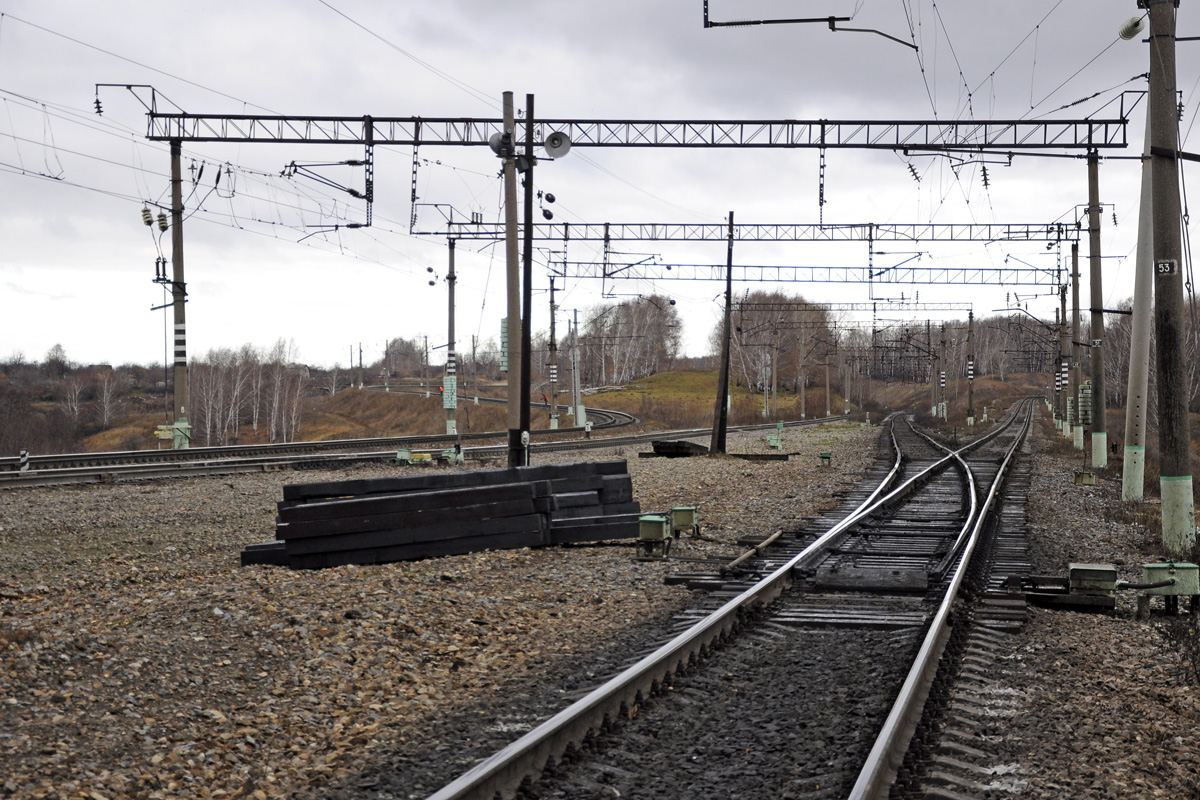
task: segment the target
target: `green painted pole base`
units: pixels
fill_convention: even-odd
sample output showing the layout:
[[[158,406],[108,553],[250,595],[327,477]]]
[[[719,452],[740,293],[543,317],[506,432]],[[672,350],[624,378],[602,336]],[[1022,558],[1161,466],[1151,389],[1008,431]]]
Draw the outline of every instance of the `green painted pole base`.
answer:
[[[1144,496],[1145,448],[1141,446],[1125,446],[1124,453],[1122,479],[1122,501],[1142,503]]]
[[[1162,531],[1164,548],[1174,557],[1188,556],[1195,544],[1195,531],[1194,506],[1191,475],[1177,477],[1160,477],[1160,484],[1162,503]]]

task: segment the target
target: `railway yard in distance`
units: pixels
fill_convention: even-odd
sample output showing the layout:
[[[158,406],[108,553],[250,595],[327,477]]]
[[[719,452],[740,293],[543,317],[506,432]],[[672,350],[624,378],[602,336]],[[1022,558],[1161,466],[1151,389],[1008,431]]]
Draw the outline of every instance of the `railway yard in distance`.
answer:
[[[424,798],[656,645],[702,592],[667,582],[690,563],[737,557],[743,540],[761,538],[827,511],[874,463],[881,428],[841,422],[783,431],[787,461],[750,461],[733,458],[642,459],[648,443],[587,450],[583,459],[625,459],[644,512],[696,505],[702,529],[675,542],[667,559],[644,559],[636,542],[477,553],[422,561],[308,571],[238,565],[240,549],[270,536],[283,486],[307,477],[281,472],[0,491],[0,797]],[[1064,798],[1194,797],[1200,777],[1195,630],[1190,616],[1169,617],[1156,605],[1148,622],[1137,618],[1135,592],[1123,591],[1111,613],[1028,608],[1020,630],[993,634],[972,658],[968,685],[952,695],[945,733],[932,754],[923,796]],[[1142,564],[1163,558],[1154,525],[1121,501],[1118,469],[1099,470],[1096,485],[1075,485],[1080,456],[1054,429],[1040,404],[1025,457],[1029,459],[1029,554],[1034,574],[1064,574],[1069,562],[1115,564],[1122,579],[1137,582]],[[595,797],[638,797],[639,776],[613,771],[593,785]],[[364,465],[318,473],[321,480],[393,475],[396,466]],[[760,431],[730,434],[730,453],[771,453]],[[539,454],[539,463],[581,460],[577,452]],[[783,797],[840,796],[797,789]]]

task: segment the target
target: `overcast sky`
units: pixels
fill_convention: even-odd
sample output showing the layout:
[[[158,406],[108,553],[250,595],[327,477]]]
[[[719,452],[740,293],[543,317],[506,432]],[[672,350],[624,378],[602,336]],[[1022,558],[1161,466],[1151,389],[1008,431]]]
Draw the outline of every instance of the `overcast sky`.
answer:
[[[600,3],[454,1],[381,3],[364,0],[278,0],[147,3],[72,0],[0,0],[0,358],[19,352],[36,361],[58,342],[77,363],[162,363],[164,344],[163,290],[153,283],[156,257],[170,258],[170,237],[142,225],[141,208],[169,206],[169,147],[145,140],[148,91],[126,92],[124,84],[154,86],[159,110],[215,114],[499,117],[501,93],[535,94],[537,117],[579,119],[1050,119],[1117,116],[1144,89],[1149,50],[1141,38],[1118,40],[1117,28],[1138,10],[1133,0],[1085,0],[935,3],[930,0],[711,0],[713,20],[840,16],[900,40],[811,24],[703,28],[703,0],[610,0]],[[294,339],[300,361],[342,367],[361,342],[365,360],[377,359],[387,338],[428,336],[431,348],[446,342],[446,240],[410,234],[413,153],[406,147],[377,147],[372,228],[334,231],[322,226],[364,221],[364,203],[306,176],[282,177],[285,165],[361,159],[360,146],[184,143],[188,354]],[[823,209],[819,208],[819,153],[811,150],[578,149],[536,169],[536,187],[555,194],[555,222],[721,222],[732,210],[738,223],[1073,222],[1088,200],[1084,160],[988,156],[989,187],[983,187],[981,162],[850,149],[827,149]],[[499,162],[488,148],[424,147],[417,156],[418,230],[436,229],[438,209],[502,220]],[[1048,287],[740,282],[734,290],[779,290],[822,303],[919,296],[920,302],[972,302],[976,316],[987,316],[1015,292],[1036,316],[1052,320],[1057,301]],[[679,301],[688,354],[701,355],[720,311],[718,282],[560,280],[560,325],[612,295],[665,294]],[[1138,161],[1105,158],[1100,169],[1106,307],[1131,295],[1139,177]],[[457,250],[459,350],[497,335],[505,311],[503,247],[461,242]],[[1042,243],[876,245],[876,268],[918,256],[922,266],[1001,266],[1006,257],[1053,269],[1060,254]],[[735,245],[735,261],[746,264],[864,267],[869,257],[866,243]],[[725,261],[725,244],[614,243],[612,258],[715,265]],[[1182,44],[1179,67],[1186,137],[1194,120],[1199,64],[1192,45]],[[549,327],[546,255],[539,250],[534,269],[535,330]],[[362,168],[342,166],[316,170],[337,184],[362,188]],[[1130,117],[1126,157],[1141,151],[1144,103]],[[576,241],[566,251],[571,262],[600,258],[600,247]],[[887,320],[942,315],[888,310]],[[1197,32],[1184,11],[1179,35]]]

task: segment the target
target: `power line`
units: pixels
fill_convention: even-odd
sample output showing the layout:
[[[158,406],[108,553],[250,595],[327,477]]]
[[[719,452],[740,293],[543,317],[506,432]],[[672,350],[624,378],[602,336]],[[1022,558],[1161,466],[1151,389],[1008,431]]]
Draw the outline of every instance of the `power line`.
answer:
[[[168,72],[157,67],[154,67],[113,52],[89,43],[72,36],[68,36],[58,31],[50,29],[36,23],[31,23],[28,19],[24,19],[8,14],[0,12],[0,22],[7,17],[41,31],[52,36],[56,36],[81,47],[87,48],[119,60],[150,71],[191,86],[210,92],[215,95],[255,108],[263,109],[265,112],[278,113],[264,106],[260,106],[256,103],[249,103],[225,92],[212,89],[207,86],[195,82],[186,78],[182,78],[173,73]]]
[[[498,104],[494,98],[430,64],[402,48],[348,15],[325,0],[319,0],[320,3],[356,27],[384,44],[462,91],[483,102],[493,108],[497,108]]]

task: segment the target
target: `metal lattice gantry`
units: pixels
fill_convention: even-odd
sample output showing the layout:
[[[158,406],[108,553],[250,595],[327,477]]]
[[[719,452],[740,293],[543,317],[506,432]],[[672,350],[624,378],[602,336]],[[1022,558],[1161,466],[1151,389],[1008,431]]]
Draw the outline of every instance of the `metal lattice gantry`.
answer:
[[[851,148],[905,151],[1053,151],[1125,148],[1127,121],[1123,119],[1009,120],[618,120],[559,119],[534,120],[533,137],[540,144],[550,133],[566,133],[573,147],[775,148]],[[418,146],[487,146],[493,134],[505,132],[502,118],[294,116],[281,115],[164,113],[149,111],[147,138],[154,141],[304,143]]]
[[[541,143],[553,132],[567,135],[572,147],[768,148],[800,149],[852,148],[913,152],[999,152],[1018,153],[1092,151],[1127,147],[1127,119],[1014,120],[631,120],[545,119],[515,124],[532,127],[532,140]],[[147,138],[151,141],[361,145],[369,149],[377,145],[410,146],[488,146],[495,135],[505,133],[501,118],[329,116],[163,113],[149,106]],[[1075,241],[1082,231],[1065,224],[967,225],[946,224],[886,225],[866,223],[845,225],[738,225],[735,236],[742,241]],[[1025,267],[927,267],[912,263],[879,269],[862,267],[736,265],[737,280],[770,282],[918,283],[1050,285],[1057,282],[1054,272]],[[728,238],[726,226],[716,224],[538,225],[534,236],[543,239],[670,241],[702,241]],[[562,261],[563,277],[724,280],[724,265],[664,264],[613,265]],[[457,239],[503,239],[501,226],[451,222],[438,234]]]
[[[797,301],[771,302],[744,301],[735,304],[734,311],[746,314],[800,311],[863,312],[895,311],[906,312],[970,312],[974,306],[968,302],[940,302],[934,303],[900,302],[880,300],[865,302],[834,302],[830,303]]]
[[[892,241],[917,242],[995,242],[999,241],[1028,242],[1078,241],[1086,229],[1076,223],[994,223],[860,223],[826,224],[817,223],[751,224],[740,223],[733,226],[734,242],[851,242]],[[534,223],[532,234],[534,241],[588,241],[693,242],[727,241],[730,227],[725,222],[703,223],[562,223]],[[448,221],[440,230],[413,230],[414,234],[462,240],[496,241],[505,238],[503,223]]]
[[[803,282],[889,284],[947,284],[1057,287],[1061,282],[1060,270],[1005,263],[998,265],[925,265],[911,260],[891,267],[813,265],[687,264],[656,262],[641,262],[634,264],[615,264],[598,261],[554,261],[550,272],[557,277],[584,279],[612,279],[725,281],[727,270],[732,272],[732,280],[744,282]]]

